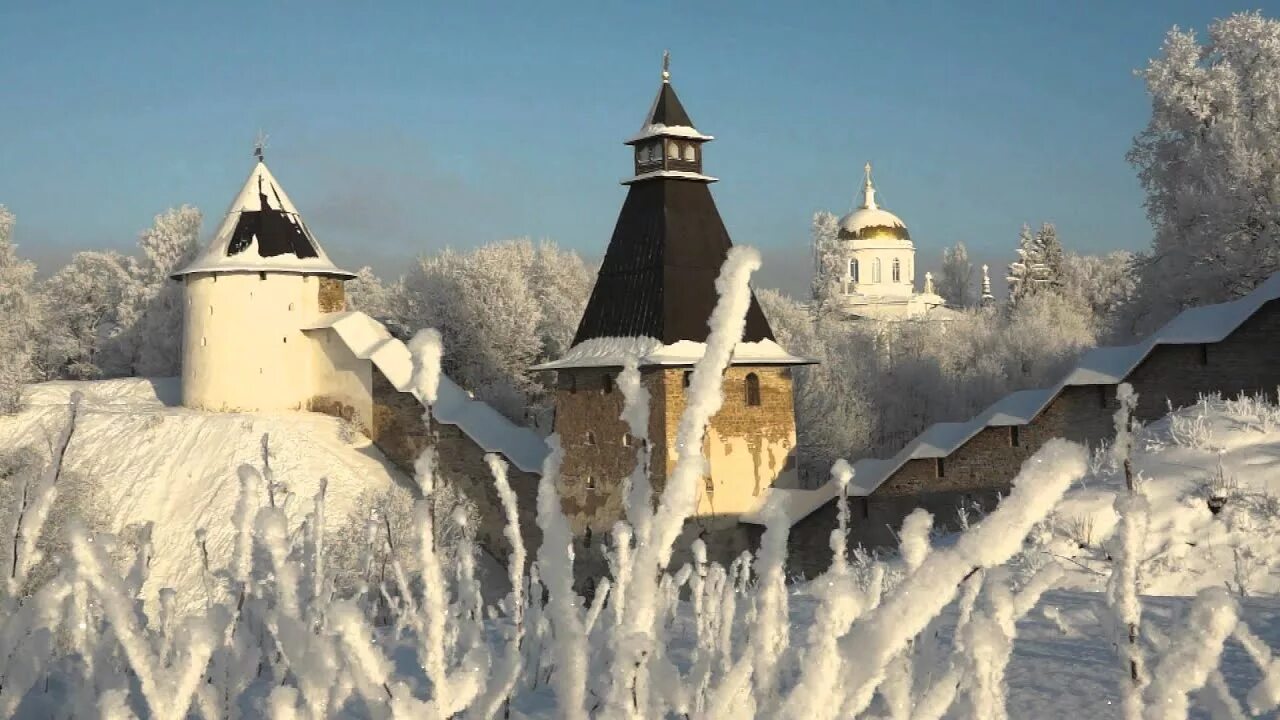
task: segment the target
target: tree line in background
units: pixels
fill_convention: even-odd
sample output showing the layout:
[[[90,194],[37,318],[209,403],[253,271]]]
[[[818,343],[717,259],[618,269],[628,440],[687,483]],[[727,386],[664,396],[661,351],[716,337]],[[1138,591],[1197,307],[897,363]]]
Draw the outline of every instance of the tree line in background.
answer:
[[[966,419],[1009,391],[1052,384],[1083,349],[1102,343],[1128,342],[1149,332],[1187,306],[1223,301],[1246,294],[1280,266],[1280,21],[1247,12],[1214,22],[1203,45],[1191,31],[1171,30],[1160,53],[1143,72],[1153,112],[1127,156],[1138,171],[1155,237],[1146,253],[1078,254],[1065,250],[1053,225],[1023,228],[1008,273],[1008,301],[984,303],[973,263],[962,243],[946,249],[936,288],[954,312],[948,322],[851,323],[837,319],[832,302],[840,267],[834,215],[815,215],[813,230],[818,262],[811,302],[803,303],[771,290],[758,293],[780,341],[794,352],[816,357],[822,364],[796,372],[799,437],[820,477],[833,458],[891,453],[932,422]],[[444,369],[457,381],[517,421],[546,427],[550,377],[528,372],[530,366],[566,350],[591,289],[592,271],[577,254],[550,244],[513,239],[462,253],[450,250],[420,259],[403,278],[385,283],[366,268],[347,286],[352,307],[375,315],[404,337],[420,327],[438,327],[445,339]],[[162,213],[141,237],[136,258],[113,252],[83,252],[47,280],[37,281],[32,264],[19,258],[11,241],[13,215],[0,211],[0,413],[16,410],[23,382],[136,375],[175,375],[180,362],[181,293],[166,277],[195,254],[201,214],[185,207]]]

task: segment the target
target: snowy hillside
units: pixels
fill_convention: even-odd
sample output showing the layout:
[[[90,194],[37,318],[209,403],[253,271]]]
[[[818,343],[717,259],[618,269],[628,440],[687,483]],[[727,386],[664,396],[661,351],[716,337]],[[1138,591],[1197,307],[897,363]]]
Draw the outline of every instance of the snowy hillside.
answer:
[[[1210,396],[1194,407],[1183,409],[1137,432],[1132,465],[1152,509],[1141,574],[1143,593],[1155,595],[1189,595],[1207,587],[1226,587],[1249,594],[1280,594],[1280,455],[1280,408],[1255,399],[1224,400]],[[1116,491],[1124,489],[1123,473],[1104,458],[1107,447],[1095,452],[1089,473],[1060,503],[1045,533],[1038,537],[1049,553],[1072,560],[1063,563],[1068,576],[1067,584],[1082,589],[1101,590],[1110,565],[1107,546],[1117,521],[1113,505]]]
[[[82,411],[65,458],[65,472],[76,490],[59,494],[57,506],[67,510],[72,506],[91,523],[116,534],[135,523],[154,522],[152,541],[155,555],[144,593],[150,599],[163,587],[175,588],[180,611],[202,611],[205,603],[203,572],[196,543],[197,530],[205,529],[211,566],[217,570],[230,560],[234,529],[231,519],[239,493],[237,470],[244,463],[262,469],[261,436],[269,435],[270,460],[276,481],[282,485],[280,499],[290,492],[295,499],[285,507],[292,527],[310,510],[310,501],[326,478],[327,511],[334,526],[363,509],[356,506],[362,492],[382,492],[396,484],[399,474],[363,435],[346,430],[340,420],[315,413],[227,414],[205,413],[177,407],[177,380],[124,379],[94,382],[53,382],[32,386],[27,409],[15,417],[0,416],[0,448],[6,451],[27,445],[47,456],[49,445],[66,423],[70,394],[78,389],[83,395]]]

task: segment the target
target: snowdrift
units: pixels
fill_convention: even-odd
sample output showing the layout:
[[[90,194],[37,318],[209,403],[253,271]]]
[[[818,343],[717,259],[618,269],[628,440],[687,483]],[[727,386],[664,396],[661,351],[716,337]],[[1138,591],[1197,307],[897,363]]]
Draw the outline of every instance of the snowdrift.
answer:
[[[177,591],[177,608],[182,612],[202,611],[205,602],[203,576],[196,544],[197,530],[206,530],[210,563],[215,569],[229,564],[234,526],[230,520],[238,495],[237,468],[246,463],[262,469],[262,435],[269,435],[270,461],[275,477],[295,499],[285,506],[292,528],[304,517],[323,478],[327,480],[327,510],[336,525],[362,509],[356,503],[364,491],[383,492],[404,479],[362,434],[348,431],[339,419],[315,413],[205,413],[175,406],[180,395],[177,379],[123,379],[93,382],[53,382],[32,386],[26,410],[14,417],[0,417],[0,454],[25,446],[47,456],[49,442],[66,423],[70,394],[78,389],[83,395],[81,415],[66,456],[65,473],[80,480],[75,487],[88,489],[89,497],[59,497],[54,512],[73,503],[81,505],[110,532],[120,533],[134,523],[153,522],[154,561],[143,595],[151,602],[162,587]]]

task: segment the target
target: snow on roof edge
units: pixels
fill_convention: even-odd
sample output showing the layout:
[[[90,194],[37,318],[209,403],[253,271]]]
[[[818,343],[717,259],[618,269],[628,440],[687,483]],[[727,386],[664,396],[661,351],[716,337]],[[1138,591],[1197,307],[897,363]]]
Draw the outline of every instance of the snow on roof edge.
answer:
[[[475,398],[442,373],[436,402],[432,407],[432,416],[439,422],[457,427],[484,451],[499,453],[520,470],[540,475],[543,461],[549,453],[546,443],[536,432],[516,425],[487,404]],[[356,356],[371,361],[398,391],[412,394],[421,404],[422,400],[415,388],[411,387],[413,366],[411,353],[403,342],[393,337],[380,322],[361,312],[346,311],[322,315],[303,330],[333,329]]]
[[[1029,424],[1067,387],[1119,384],[1159,345],[1220,343],[1268,302],[1280,298],[1280,273],[1275,273],[1248,294],[1236,300],[1184,310],[1143,341],[1132,345],[1094,348],[1083,355],[1061,381],[1047,388],[1018,391],[1006,395],[966,422],[932,424],[889,459],[866,458],[853,462],[854,476],[849,485],[848,495],[854,498],[869,495],[909,460],[949,456],[985,428]],[[838,496],[835,483],[829,481],[815,490],[772,488],[761,494],[756,511],[741,516],[744,523],[765,525],[763,509],[775,494],[780,494],[792,526]],[[1090,362],[1102,367],[1089,367]],[[944,443],[930,440],[949,440]]]
[[[638,337],[603,337],[586,340],[572,347],[561,358],[531,367],[534,371],[587,368],[622,367],[634,357],[640,367],[666,366],[692,366],[705,354],[705,343],[685,340],[665,345],[653,337]],[[752,342],[740,342],[735,346],[731,365],[794,365],[817,364],[816,360],[792,355],[771,339]]]

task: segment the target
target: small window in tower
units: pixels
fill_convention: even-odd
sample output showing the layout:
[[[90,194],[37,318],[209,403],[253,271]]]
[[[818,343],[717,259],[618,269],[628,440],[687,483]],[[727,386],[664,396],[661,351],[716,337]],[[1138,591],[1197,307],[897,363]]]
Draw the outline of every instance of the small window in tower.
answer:
[[[901,283],[901,263],[899,259],[895,258],[892,264],[892,283]]]
[[[293,311],[294,309],[294,305],[293,303],[289,303],[288,306],[288,311]]]
[[[567,378],[567,384],[568,390],[571,394],[575,394],[577,391],[577,379],[575,374],[569,374]]]
[[[1108,406],[1108,387],[1104,385],[1097,385],[1098,393],[1099,407],[1106,409]]]
[[[1203,366],[1207,366],[1209,362],[1209,344],[1201,344],[1199,347],[1199,363]]]
[[[881,260],[878,258],[874,258],[872,266],[872,283],[881,283]]]
[[[585,479],[585,486],[587,490],[596,490],[596,484],[594,476],[587,475]]]
[[[745,386],[746,404],[749,406],[760,406],[761,402],[759,377],[754,373],[749,373],[745,379]]]
[[[207,346],[207,338],[202,336],[201,341],[201,345],[202,347]]]
[[[213,314],[214,309],[212,305],[210,305],[209,308],[209,315],[212,316]]]
[[[625,447],[632,447],[633,443],[633,438],[629,433],[625,433],[622,437],[622,445]]]
[[[602,389],[605,394],[611,394],[614,389],[614,381],[613,376],[609,373],[605,373],[602,377]]]
[[[641,164],[650,162],[651,158],[651,151],[648,145],[637,149],[637,159]]]
[[[945,477],[945,459],[941,457],[936,458],[935,465],[935,474],[937,478],[941,478]]]
[[[670,141],[667,146],[667,154],[670,159],[679,159],[680,155],[679,146],[675,141]]]
[[[684,385],[686,388],[689,387],[689,383],[693,382],[693,370],[684,370]]]
[[[651,155],[653,161],[659,161],[663,158],[662,151],[662,144],[660,141],[651,145]]]
[[[1015,425],[1011,425],[1009,428],[1009,442],[1011,447],[1020,447],[1020,440],[1019,427]]]
[[[287,344],[288,340],[287,336],[282,338],[283,343]]]
[[[696,152],[694,144],[690,143],[684,147],[684,160],[687,161],[692,162],[696,161]]]
[[[259,275],[260,280],[261,280],[265,281],[266,277],[266,272],[260,272]]]
[[[857,283],[859,280],[858,272],[859,268],[857,259],[850,259],[849,264],[849,275],[852,282]]]
[[[586,444],[593,447],[596,443],[595,434],[591,431],[587,431],[586,436]]]

